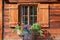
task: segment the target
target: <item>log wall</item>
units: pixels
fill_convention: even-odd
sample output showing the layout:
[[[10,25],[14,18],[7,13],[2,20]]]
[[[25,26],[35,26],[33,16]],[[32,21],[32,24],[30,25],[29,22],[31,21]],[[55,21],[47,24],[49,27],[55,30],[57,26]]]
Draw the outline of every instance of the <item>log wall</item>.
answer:
[[[0,40],[2,40],[2,0],[0,0]]]
[[[59,33],[60,32],[59,30],[60,30],[60,27],[59,26],[60,26],[60,4],[40,4],[40,3],[36,3],[36,5],[38,5],[38,7],[37,7],[37,20],[39,23],[43,24],[43,23],[46,24],[43,27],[49,27],[50,26],[49,30],[48,30],[52,34],[52,32],[54,33],[56,33],[56,30],[54,30],[54,29],[59,29],[59,30],[57,30],[58,31],[57,33]],[[5,38],[21,38],[15,33],[12,32],[13,28],[10,27],[14,27],[18,21],[18,5],[20,5],[20,3],[19,4],[4,4],[4,22],[5,24],[4,25],[5,28],[4,28],[4,36]],[[27,3],[27,4],[34,4],[35,5],[35,3]],[[21,5],[24,4],[24,3],[21,3]],[[51,7],[49,8],[49,6]],[[49,23],[51,24],[49,25]],[[49,22],[49,21],[51,21]],[[51,31],[53,31],[51,32]],[[25,3],[26,4],[26,3]],[[53,29],[53,30],[52,29]]]

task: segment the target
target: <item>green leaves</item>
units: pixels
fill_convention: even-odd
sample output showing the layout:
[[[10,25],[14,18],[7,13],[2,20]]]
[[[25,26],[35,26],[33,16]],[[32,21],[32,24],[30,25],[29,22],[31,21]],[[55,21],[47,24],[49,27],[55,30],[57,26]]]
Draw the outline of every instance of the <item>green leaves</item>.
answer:
[[[20,30],[20,34],[23,35],[24,35],[24,30]]]
[[[33,31],[37,32],[37,30],[40,34],[41,37],[43,35],[43,31],[41,29],[41,25],[39,23],[35,23],[31,26],[30,30]]]
[[[30,30],[37,31],[41,29],[40,25],[38,24],[40,23],[35,23],[31,26]]]
[[[15,28],[16,29],[17,29],[21,30],[21,26],[20,26],[17,24]]]
[[[35,23],[31,26],[30,31],[35,32],[39,32],[41,37],[43,35],[43,31],[41,29],[41,25],[39,23]],[[20,26],[17,24],[14,30],[14,32],[17,32],[18,29],[20,31],[20,35],[24,35],[25,30],[21,28],[23,27],[21,26]]]
[[[41,30],[38,31],[40,34],[41,37],[43,35],[43,31]]]
[[[21,35],[23,35],[24,29],[23,31],[22,27],[17,24],[14,30],[12,31],[17,32],[17,30],[19,30]]]
[[[13,31],[14,32],[18,31],[17,30],[17,29],[21,30],[21,26],[19,26],[18,23]]]

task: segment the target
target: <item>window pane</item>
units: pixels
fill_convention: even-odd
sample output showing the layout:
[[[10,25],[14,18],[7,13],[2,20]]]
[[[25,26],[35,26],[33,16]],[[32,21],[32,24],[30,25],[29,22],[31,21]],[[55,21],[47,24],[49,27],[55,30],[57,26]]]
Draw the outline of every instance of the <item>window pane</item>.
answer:
[[[23,23],[26,24],[28,23],[28,17],[27,16],[23,16]]]
[[[30,15],[37,15],[37,7],[35,6],[30,6],[30,7],[29,11]]]
[[[21,10],[23,15],[27,15],[27,10],[28,6],[21,6]]]
[[[37,16],[34,16],[34,23],[37,22]]]
[[[31,20],[30,21],[30,25],[33,25],[34,22]]]
[[[32,25],[34,22],[33,18],[35,17],[31,16],[30,17],[30,24]]]
[[[36,22],[37,22],[37,16],[30,16],[30,23],[31,25]]]
[[[34,10],[34,15],[37,15],[37,7],[35,5]]]
[[[29,11],[30,15],[33,15],[34,13],[33,5],[32,7],[31,5]]]

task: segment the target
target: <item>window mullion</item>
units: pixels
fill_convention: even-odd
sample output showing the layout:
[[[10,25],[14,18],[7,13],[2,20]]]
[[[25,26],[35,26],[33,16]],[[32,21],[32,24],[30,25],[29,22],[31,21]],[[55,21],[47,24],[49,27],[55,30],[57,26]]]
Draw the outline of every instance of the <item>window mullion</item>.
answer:
[[[34,5],[33,7],[33,24],[34,22]]]
[[[30,22],[29,17],[29,5],[27,9],[28,15],[28,23],[29,25],[29,20]]]
[[[23,22],[23,7],[21,5],[21,16],[22,14],[21,19],[21,26]]]

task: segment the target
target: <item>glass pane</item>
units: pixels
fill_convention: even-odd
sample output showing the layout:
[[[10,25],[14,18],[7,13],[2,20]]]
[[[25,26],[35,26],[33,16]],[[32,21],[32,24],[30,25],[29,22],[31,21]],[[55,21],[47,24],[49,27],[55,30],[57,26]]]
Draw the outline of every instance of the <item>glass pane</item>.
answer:
[[[34,10],[34,15],[37,15],[37,7],[35,5]]]
[[[37,15],[37,7],[35,6],[30,6],[30,7],[29,11],[30,15]]]
[[[30,22],[31,26],[32,24],[37,22],[37,16],[30,16]]]
[[[21,6],[21,11],[23,12],[20,12],[24,15],[27,15],[27,10],[28,6]]]
[[[23,23],[26,24],[28,23],[28,17],[27,16],[23,16]]]
[[[33,25],[34,22],[31,20],[30,21],[30,25]]]
[[[24,25],[27,24],[28,24],[27,21],[23,21]]]
[[[32,7],[31,5],[29,11],[30,15],[33,15],[34,13],[33,5]]]
[[[34,23],[37,22],[37,16],[34,16]]]
[[[35,17],[31,16],[30,17],[30,24],[32,25],[34,22],[33,18]]]

